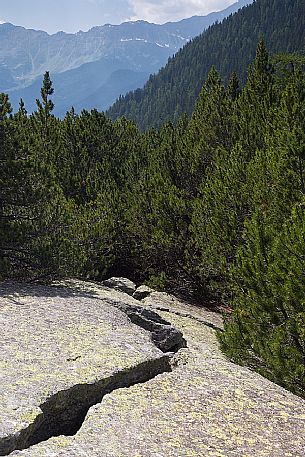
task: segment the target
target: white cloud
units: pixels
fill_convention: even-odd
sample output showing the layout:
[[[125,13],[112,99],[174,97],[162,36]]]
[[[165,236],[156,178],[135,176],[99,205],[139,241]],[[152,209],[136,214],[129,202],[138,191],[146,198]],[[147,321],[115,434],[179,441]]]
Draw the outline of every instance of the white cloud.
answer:
[[[223,9],[234,3],[238,0],[154,0],[129,0],[129,3],[135,15],[129,19],[134,20],[143,19],[151,22],[162,23],[169,21],[175,21],[196,15],[205,15],[213,11],[218,11]]]

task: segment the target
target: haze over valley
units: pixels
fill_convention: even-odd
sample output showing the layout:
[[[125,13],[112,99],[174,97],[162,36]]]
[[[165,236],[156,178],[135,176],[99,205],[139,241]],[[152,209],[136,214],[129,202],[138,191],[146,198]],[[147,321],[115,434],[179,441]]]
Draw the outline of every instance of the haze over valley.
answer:
[[[17,108],[20,98],[24,100],[28,111],[32,112],[36,106],[35,101],[39,93],[44,72],[49,71],[55,86],[54,101],[56,114],[62,116],[73,106],[76,110],[97,108],[104,111],[121,95],[144,85],[150,74],[155,73],[166,64],[167,60],[189,41],[215,22],[220,21],[253,0],[240,0],[224,10],[201,17],[196,16],[177,22],[170,22],[162,25],[150,23],[142,20],[127,22],[117,25],[108,24],[95,27],[86,32],[71,34],[60,32],[50,35],[42,31],[27,29],[7,23],[0,25],[0,85],[2,90],[9,93],[13,106]]]

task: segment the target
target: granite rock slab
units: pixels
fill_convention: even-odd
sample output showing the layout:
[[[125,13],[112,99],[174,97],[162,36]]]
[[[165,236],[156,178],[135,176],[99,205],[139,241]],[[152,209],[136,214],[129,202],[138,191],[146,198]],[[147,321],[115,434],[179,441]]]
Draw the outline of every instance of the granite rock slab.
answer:
[[[90,406],[101,400],[104,394],[116,388],[146,380],[165,370],[169,370],[169,355],[164,354],[154,343],[150,332],[133,323],[124,311],[124,307],[131,311],[134,305],[138,311],[138,302],[126,296],[100,288],[99,297],[89,287],[85,290],[72,284],[64,287],[53,287],[11,284],[1,284],[0,296],[0,455],[5,455],[15,449],[21,449],[55,434],[70,433],[77,429]],[[158,329],[166,340],[167,331],[171,337],[175,330],[163,320],[164,325],[157,323]],[[149,312],[150,319],[154,319],[154,313]]]
[[[305,401],[246,368],[233,364],[221,353],[214,328],[221,328],[221,316],[203,309],[195,309],[169,295],[154,292],[141,303],[148,311],[157,310],[160,318],[180,330],[188,345],[181,348],[171,357],[171,371],[165,371],[144,382],[113,390],[104,396],[101,402],[91,407],[81,426],[74,436],[58,436],[12,454],[25,457],[180,457],[305,457]],[[95,293],[96,297],[104,297],[105,291],[97,285],[81,285],[77,286]],[[122,294],[111,300],[123,302]]]

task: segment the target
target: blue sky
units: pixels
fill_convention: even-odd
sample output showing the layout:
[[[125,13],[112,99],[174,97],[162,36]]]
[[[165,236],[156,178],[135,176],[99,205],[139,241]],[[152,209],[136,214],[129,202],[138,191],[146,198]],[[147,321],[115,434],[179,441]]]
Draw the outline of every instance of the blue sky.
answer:
[[[205,15],[212,11],[222,10],[237,0],[0,0],[0,20],[29,28],[40,29],[53,33],[62,30],[68,32],[75,32],[79,30],[87,30],[93,26],[108,23],[117,24],[127,20],[134,20],[143,19],[151,22],[160,23],[178,20],[195,15]]]

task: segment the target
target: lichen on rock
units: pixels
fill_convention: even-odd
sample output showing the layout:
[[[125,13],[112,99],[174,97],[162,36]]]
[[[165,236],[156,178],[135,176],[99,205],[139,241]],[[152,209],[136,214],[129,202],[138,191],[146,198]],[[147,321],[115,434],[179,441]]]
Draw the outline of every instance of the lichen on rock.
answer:
[[[99,377],[124,380],[138,366],[142,376],[120,386],[119,382],[108,392],[104,388],[102,400],[91,407],[79,429],[74,436],[57,436],[26,449],[13,451],[12,455],[22,457],[162,457],[303,457],[305,453],[305,401],[249,370],[233,364],[221,353],[214,328],[221,328],[221,316],[203,309],[198,309],[164,293],[154,292],[140,303],[127,294],[92,283],[84,283],[71,281],[54,290],[54,296],[48,297],[45,292],[31,289],[7,295],[0,303],[3,322],[18,323],[12,316],[17,312],[21,328],[7,333],[9,354],[15,356],[15,360],[29,377],[16,378],[16,368],[11,367],[9,359],[1,361],[11,373],[10,379],[15,387],[11,392],[5,383],[3,390],[10,393],[10,407],[3,421],[7,430],[17,432],[18,428],[35,417],[34,401],[29,408],[29,392],[46,399],[53,387],[60,388],[69,381],[72,392],[79,376],[94,384]],[[162,329],[180,336],[178,352],[165,353],[153,343],[153,333],[158,330],[162,335]],[[38,339],[39,327],[43,322],[48,333],[44,347],[42,337]],[[33,333],[33,345],[25,338],[25,347],[21,341],[21,335],[26,335],[29,328]],[[33,320],[36,312],[38,317],[37,324],[22,323],[27,314]],[[34,349],[42,344],[46,360]],[[153,366],[157,367],[154,377],[150,372],[143,376]],[[34,370],[37,363],[41,369]],[[66,318],[63,312],[66,305]],[[46,352],[47,346],[52,354]]]
[[[165,354],[152,342],[152,333],[132,323],[124,309],[129,299],[128,309],[131,313],[133,299],[114,292],[111,295],[113,301],[116,296],[114,307],[108,292],[96,294],[93,289],[84,290],[72,283],[67,287],[52,287],[11,284],[2,284],[0,296],[0,326],[1,344],[0,363],[1,369],[0,404],[0,455],[6,455],[16,449],[22,449],[54,436],[65,434],[70,435],[75,433],[81,425],[90,407],[101,401],[104,395],[115,389],[146,381],[160,373],[171,370],[170,360],[171,354]],[[172,329],[178,343],[183,334]],[[138,304],[134,301],[135,308],[140,311]],[[171,331],[171,326],[166,324],[167,331]],[[151,318],[155,313],[149,311]]]

